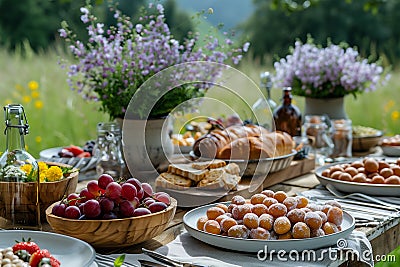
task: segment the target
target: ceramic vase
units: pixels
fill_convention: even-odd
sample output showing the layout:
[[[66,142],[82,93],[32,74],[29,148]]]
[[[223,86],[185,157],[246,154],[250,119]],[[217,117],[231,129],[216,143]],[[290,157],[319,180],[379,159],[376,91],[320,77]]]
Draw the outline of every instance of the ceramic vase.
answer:
[[[305,97],[305,108],[304,115],[327,115],[331,119],[347,119],[348,117],[345,110],[344,103],[344,97],[332,98],[323,99],[317,98],[313,98]]]
[[[126,163],[131,174],[147,172],[151,173],[156,171],[159,166],[168,162],[168,158],[174,153],[174,146],[172,142],[171,135],[173,130],[173,126],[171,117],[166,117],[166,118],[142,120],[127,119],[123,120],[122,127],[122,133],[123,151]]]

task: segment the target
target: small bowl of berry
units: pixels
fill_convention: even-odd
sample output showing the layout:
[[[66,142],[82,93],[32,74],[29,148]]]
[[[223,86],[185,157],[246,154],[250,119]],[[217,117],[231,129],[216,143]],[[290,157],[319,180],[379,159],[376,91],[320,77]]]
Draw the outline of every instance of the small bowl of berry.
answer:
[[[174,217],[177,205],[177,201],[164,192],[154,192],[152,187],[149,183],[141,182],[135,178],[130,178],[125,181],[114,181],[113,177],[107,174],[101,174],[97,180],[92,180],[87,183],[87,186],[78,193],[71,193],[64,199],[58,202],[54,203],[46,209],[46,216],[48,222],[55,232],[77,238],[87,242],[96,247],[124,247],[139,243],[150,239],[162,233],[167,227]]]

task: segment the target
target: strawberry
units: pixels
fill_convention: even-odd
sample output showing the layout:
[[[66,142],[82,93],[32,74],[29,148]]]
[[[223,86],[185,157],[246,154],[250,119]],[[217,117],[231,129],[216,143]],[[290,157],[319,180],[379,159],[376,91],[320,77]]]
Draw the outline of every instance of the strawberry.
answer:
[[[31,267],[38,267],[40,262],[43,258],[50,258],[51,256],[49,251],[45,249],[41,249],[43,250],[39,250],[33,253],[31,256],[29,263]]]
[[[61,264],[59,260],[57,260],[54,256],[50,256],[50,265],[53,267],[60,267]]]
[[[77,157],[82,158],[86,158],[91,157],[91,154],[88,152],[83,152],[79,154],[78,153]]]
[[[14,253],[15,253],[20,250],[25,250],[30,254],[32,254],[37,251],[40,250],[39,246],[29,238],[25,241],[24,237],[22,240],[22,242],[16,241],[17,243],[12,248]]]
[[[70,145],[70,146],[63,148],[70,152],[76,157],[80,154],[84,152],[84,151],[81,147],[73,145]]]

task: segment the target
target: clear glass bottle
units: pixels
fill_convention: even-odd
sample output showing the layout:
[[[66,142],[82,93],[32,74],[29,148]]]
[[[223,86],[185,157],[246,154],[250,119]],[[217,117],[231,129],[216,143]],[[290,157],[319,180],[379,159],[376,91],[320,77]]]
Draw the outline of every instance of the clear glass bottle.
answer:
[[[301,134],[302,120],[302,116],[300,111],[298,107],[293,104],[292,103],[291,87],[284,87],[282,91],[283,91],[283,99],[282,104],[275,109],[273,115],[276,130],[283,131],[288,133],[292,136],[300,136]]]
[[[265,88],[266,94],[266,98],[260,98],[253,104],[252,108],[254,119],[253,117],[253,122],[257,122],[260,125],[270,130],[272,130],[270,125],[272,112],[276,107],[278,105],[272,100],[271,95],[272,83],[271,74],[268,72],[262,72],[260,75],[260,88],[263,89]],[[265,123],[260,123],[261,121],[265,121]]]
[[[334,145],[334,149],[332,154],[332,158],[348,157],[352,157],[352,121],[348,119],[341,119],[339,120],[333,120],[332,122],[333,130],[332,137]]]
[[[12,104],[4,107],[5,117],[6,150],[2,155],[0,159],[0,218],[0,227],[6,229],[20,229],[41,230],[40,212],[39,197],[40,191],[39,170],[37,162],[33,156],[28,153],[25,149],[24,135],[28,134],[29,125],[27,121],[23,106],[18,104]]]
[[[115,122],[102,122],[97,124],[97,139],[96,144],[93,150],[93,155],[97,158],[96,171],[98,175],[105,173],[111,175],[114,179],[118,179],[123,177],[126,165],[123,157],[122,148],[122,142],[121,129],[119,124]]]

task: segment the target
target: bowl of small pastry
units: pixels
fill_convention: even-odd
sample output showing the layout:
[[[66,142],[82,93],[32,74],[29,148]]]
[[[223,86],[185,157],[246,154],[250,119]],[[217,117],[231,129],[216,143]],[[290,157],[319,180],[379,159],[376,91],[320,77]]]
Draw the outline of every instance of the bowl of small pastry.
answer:
[[[391,157],[400,157],[400,135],[396,135],[392,136],[388,136],[382,139],[380,146],[381,146],[382,150],[384,155]]]

